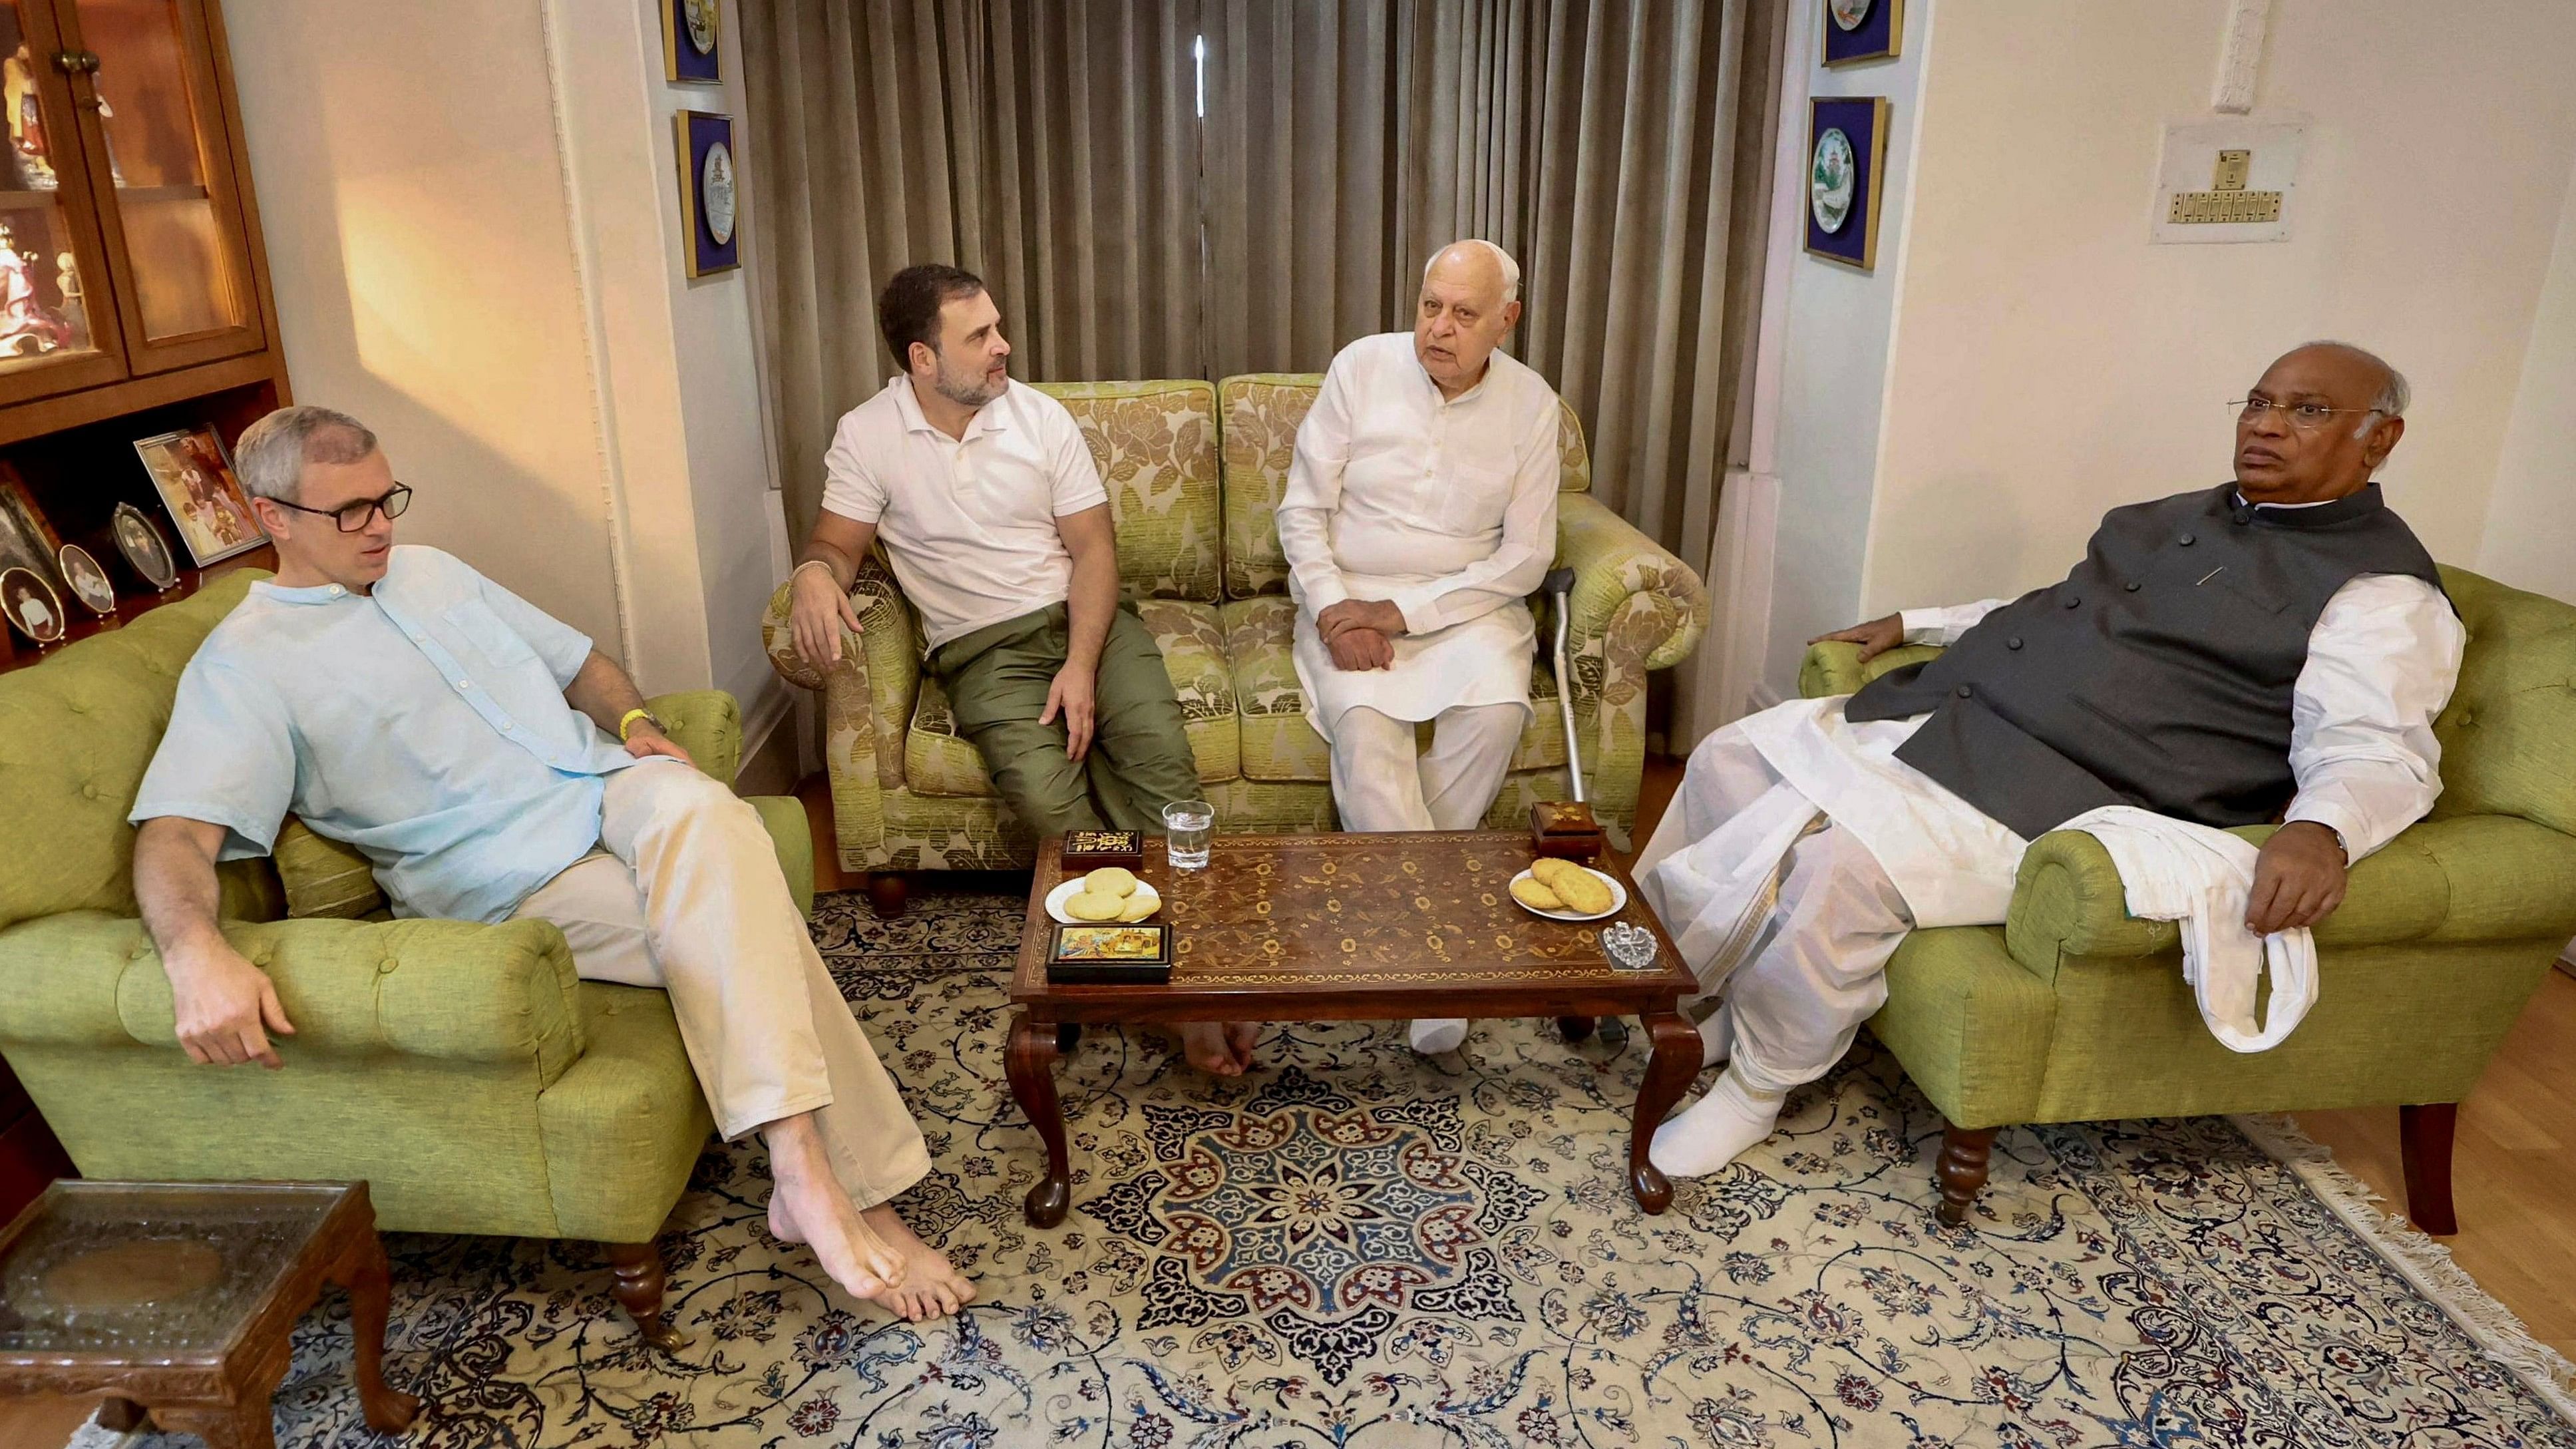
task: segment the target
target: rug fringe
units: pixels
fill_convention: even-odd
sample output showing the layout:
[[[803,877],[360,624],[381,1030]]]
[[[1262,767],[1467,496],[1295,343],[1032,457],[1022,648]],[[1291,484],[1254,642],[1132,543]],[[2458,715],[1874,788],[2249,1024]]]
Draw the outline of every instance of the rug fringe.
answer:
[[[2515,1313],[2485,1290],[2454,1259],[2449,1248],[2417,1228],[2401,1214],[2383,1210],[2384,1196],[2337,1163],[2330,1148],[2312,1139],[2286,1114],[2245,1114],[2231,1119],[2250,1139],[2299,1177],[2321,1201],[2480,1345],[2490,1357],[2524,1381],[2562,1417],[2576,1424],[2576,1364],[2533,1336]]]

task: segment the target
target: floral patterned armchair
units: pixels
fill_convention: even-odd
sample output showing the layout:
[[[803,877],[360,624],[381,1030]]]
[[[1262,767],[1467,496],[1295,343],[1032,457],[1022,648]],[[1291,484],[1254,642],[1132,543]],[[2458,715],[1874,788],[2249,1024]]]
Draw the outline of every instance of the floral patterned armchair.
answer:
[[[1296,430],[1320,385],[1320,374],[1231,377],[1216,387],[1196,380],[1045,384],[1081,424],[1111,497],[1123,589],[1159,642],[1183,707],[1202,782],[1225,830],[1280,831],[1333,829],[1328,747],[1308,724],[1289,646],[1294,613],[1272,512],[1284,488]],[[852,591],[863,633],[832,669],[816,672],[793,655],[783,586],[764,621],[769,658],[784,679],[825,695],[825,746],[841,868],[870,874],[880,907],[898,907],[901,871],[1018,868],[1031,864],[1033,841],[1002,804],[973,745],[958,733],[941,687],[922,669],[919,621],[880,556],[865,563]],[[1689,568],[1590,496],[1590,463],[1578,419],[1565,410],[1558,564],[1577,570],[1568,646],[1576,716],[1591,797],[1614,842],[1625,847],[1643,773],[1646,673],[1679,662],[1696,643],[1707,621],[1706,590]],[[1488,823],[1506,829],[1525,819],[1530,803],[1567,795],[1555,683],[1543,650],[1533,674],[1534,714]]]

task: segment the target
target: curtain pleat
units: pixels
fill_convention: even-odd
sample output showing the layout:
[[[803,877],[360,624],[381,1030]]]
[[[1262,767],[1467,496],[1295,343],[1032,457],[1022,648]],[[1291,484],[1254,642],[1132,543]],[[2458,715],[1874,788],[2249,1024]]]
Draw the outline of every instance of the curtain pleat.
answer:
[[[1525,316],[1509,350],[1553,381],[1587,424],[1599,497],[1691,562],[1705,561],[1723,469],[1737,452],[1758,294],[1782,0],[744,0],[758,263],[792,533],[809,527],[832,423],[895,369],[874,332],[873,293],[904,264],[947,260],[984,274],[1002,308],[1021,378],[1063,380],[1320,370],[1351,339],[1409,324],[1423,261],[1444,242],[1482,235],[1522,261]],[[1206,118],[1196,116],[1194,39],[1205,39]]]

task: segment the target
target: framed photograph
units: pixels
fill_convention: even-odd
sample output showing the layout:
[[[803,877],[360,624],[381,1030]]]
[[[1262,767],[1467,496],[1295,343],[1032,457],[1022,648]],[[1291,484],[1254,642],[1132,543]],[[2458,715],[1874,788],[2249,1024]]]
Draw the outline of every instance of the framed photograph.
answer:
[[[1903,24],[1903,0],[1826,0],[1821,8],[1823,35],[1819,53],[1823,64],[1830,68],[1896,58],[1900,53]]]
[[[683,110],[676,114],[676,146],[683,213],[689,235],[684,261],[688,278],[697,278],[739,267],[738,200],[730,115]]]
[[[60,642],[68,625],[65,610],[52,585],[40,574],[24,568],[13,567],[0,571],[0,612],[5,612],[11,626],[41,647]]]
[[[666,78],[673,83],[696,84],[721,84],[719,49],[720,27],[719,0],[660,0],[665,42]]]
[[[1864,271],[1874,268],[1880,228],[1880,202],[1890,102],[1882,97],[1812,97],[1808,135],[1809,204],[1805,227],[1805,251]]]
[[[21,567],[51,582],[60,539],[36,505],[24,482],[4,464],[0,464],[0,569]]]
[[[1160,923],[1108,924],[1060,924],[1055,926],[1047,958],[1048,979],[1059,984],[1160,984],[1168,982],[1173,956],[1170,927]]]
[[[76,544],[63,544],[57,553],[58,570],[72,596],[95,614],[103,617],[116,613],[117,598],[112,582],[106,571],[88,551]]]
[[[212,429],[200,426],[137,440],[134,445],[194,564],[200,567],[260,546],[269,540],[234,474],[219,436]]]
[[[120,502],[113,513],[111,531],[120,554],[144,581],[158,591],[165,591],[178,584],[178,570],[166,541],[148,516],[133,504]]]

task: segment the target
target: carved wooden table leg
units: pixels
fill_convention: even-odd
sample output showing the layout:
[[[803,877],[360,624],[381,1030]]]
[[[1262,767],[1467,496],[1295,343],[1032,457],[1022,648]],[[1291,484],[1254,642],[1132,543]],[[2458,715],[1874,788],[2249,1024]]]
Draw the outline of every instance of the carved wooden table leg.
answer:
[[[1949,1226],[1965,1225],[1968,1210],[1987,1181],[1991,1146],[1998,1128],[1964,1129],[1945,1123],[1943,1148],[1936,1161],[1936,1174],[1942,1199],[1937,1211],[1940,1221]]]
[[[1648,1158],[1652,1135],[1701,1069],[1703,1045],[1696,1029],[1676,1011],[1669,1009],[1644,1015],[1642,1022],[1653,1046],[1641,1087],[1632,1125],[1630,1164],[1630,1188],[1646,1213],[1659,1215],[1670,1206],[1672,1185]]]
[[[666,1286],[666,1270],[657,1240],[640,1243],[609,1243],[601,1245],[613,1268],[613,1294],[637,1325],[641,1337],[649,1346],[667,1354],[686,1348],[689,1339],[666,1321],[662,1312]]]
[[[1006,1069],[1016,1102],[1038,1131],[1048,1151],[1047,1172],[1027,1195],[1024,1205],[1025,1221],[1036,1227],[1053,1227],[1062,1221],[1070,1205],[1068,1153],[1062,1109],[1053,1075],[1058,1053],[1057,1026],[1034,1021],[1024,1012],[1015,1021],[1006,1050]]]
[[[390,1262],[370,1223],[370,1230],[360,1237],[329,1276],[351,1294],[356,1380],[367,1425],[380,1432],[396,1432],[410,1427],[420,1408],[419,1398],[390,1389],[382,1377],[382,1355],[389,1314]]]

